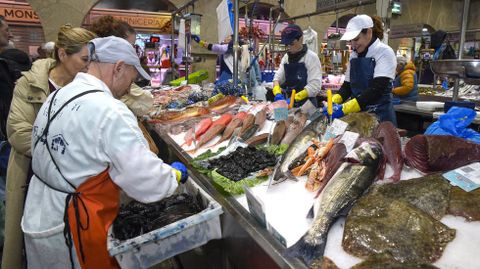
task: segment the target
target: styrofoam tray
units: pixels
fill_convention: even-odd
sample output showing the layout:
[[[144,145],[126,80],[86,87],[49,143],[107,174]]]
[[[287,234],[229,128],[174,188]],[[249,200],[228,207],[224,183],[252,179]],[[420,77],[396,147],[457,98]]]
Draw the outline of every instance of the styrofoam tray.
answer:
[[[140,236],[123,241],[114,238],[111,226],[109,230],[107,241],[107,247],[110,255],[115,257],[121,268],[135,269],[138,268],[148,268],[176,255],[190,250],[203,245],[213,239],[220,239],[222,236],[219,216],[223,213],[222,207],[209,195],[200,188],[191,178],[184,186],[186,192],[195,195],[198,191],[201,194],[204,205],[207,205],[206,209],[196,214]]]
[[[444,105],[444,102],[428,101],[417,101],[416,104],[417,109],[428,111],[434,111],[438,109],[443,109]]]

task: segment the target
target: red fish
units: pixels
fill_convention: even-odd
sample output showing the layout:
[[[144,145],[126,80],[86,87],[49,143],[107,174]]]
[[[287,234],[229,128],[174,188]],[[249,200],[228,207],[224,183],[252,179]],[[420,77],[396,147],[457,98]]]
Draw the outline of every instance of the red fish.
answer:
[[[197,139],[209,129],[212,125],[212,123],[213,123],[211,118],[207,118],[202,120],[196,125],[195,130],[195,139]]]
[[[404,149],[406,164],[415,168],[422,172],[427,173],[452,170],[474,162],[480,161],[480,144],[477,144],[464,139],[453,136],[433,135],[416,135],[408,141]]]
[[[180,146],[183,147],[185,145],[190,146],[195,139],[195,135],[194,128],[190,128],[186,133],[184,137],[184,143]]]
[[[233,117],[230,113],[225,113],[227,114],[223,114],[220,118],[216,120],[212,123],[212,127],[220,124],[226,126],[229,124]]]
[[[188,151],[189,154],[192,154],[196,152],[200,147],[204,145],[210,141],[218,135],[222,133],[226,127],[226,126],[222,124],[218,124],[214,126],[213,126],[202,136],[197,144],[195,149],[191,151]]]
[[[241,111],[243,112],[239,112],[235,115],[235,119],[237,119],[237,118],[242,120],[246,119],[245,118],[248,114],[249,113],[245,112]]]
[[[399,181],[400,179],[404,163],[404,159],[402,153],[400,137],[397,131],[395,126],[389,121],[385,121],[380,123],[375,132],[374,137],[382,143],[382,147],[386,161],[392,166],[394,173],[390,178],[395,182]],[[385,170],[385,163],[382,163],[378,176],[379,179],[383,179]]]

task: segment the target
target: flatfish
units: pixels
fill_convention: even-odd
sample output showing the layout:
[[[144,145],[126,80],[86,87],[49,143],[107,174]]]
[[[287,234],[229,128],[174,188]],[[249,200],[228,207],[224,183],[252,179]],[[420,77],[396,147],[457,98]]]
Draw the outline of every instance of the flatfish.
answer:
[[[430,264],[406,263],[401,263],[393,259],[391,255],[387,253],[380,254],[371,256],[365,260],[358,264],[350,268],[353,269],[408,269],[438,269],[437,267]]]
[[[371,255],[381,253],[390,253],[396,261],[401,263],[424,264],[431,264],[440,258],[446,245],[455,238],[455,230],[448,227],[421,210],[406,201],[389,198],[381,194],[369,193],[363,197],[354,205],[346,219],[342,244],[344,251],[355,256],[365,258]]]
[[[453,187],[450,193],[450,200],[448,209],[448,213],[456,216],[460,216],[465,217],[467,221],[480,221],[480,189],[475,190],[470,192],[467,192],[462,189],[458,187]]]
[[[383,195],[388,198],[403,200],[422,210],[439,221],[443,216],[447,214],[447,208],[448,208],[451,185],[443,178],[441,174],[433,174],[422,177],[408,180],[402,180],[397,183],[393,183],[378,185],[376,185],[373,191]]]

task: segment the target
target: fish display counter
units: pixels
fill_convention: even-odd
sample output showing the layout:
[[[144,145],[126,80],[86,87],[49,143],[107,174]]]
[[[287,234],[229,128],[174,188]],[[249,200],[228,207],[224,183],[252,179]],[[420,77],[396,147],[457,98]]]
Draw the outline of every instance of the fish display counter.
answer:
[[[432,179],[410,180],[424,176],[420,169],[431,169],[435,164],[420,162],[426,158],[417,156],[423,142],[420,138],[413,140],[408,148],[416,147],[407,159],[411,167],[399,166],[394,162],[395,156],[402,155],[401,149],[383,152],[383,143],[400,145],[400,140],[391,139],[391,127],[378,127],[358,113],[345,122],[356,122],[354,129],[348,129],[364,137],[371,136],[377,138],[377,142],[363,142],[354,149],[352,144],[348,149],[331,139],[316,141],[311,139],[326,134],[326,125],[321,117],[310,121],[300,115],[292,115],[292,121],[283,126],[269,117],[272,108],[265,104],[256,104],[246,110],[233,112],[229,110],[210,118],[206,117],[188,126],[193,126],[191,133],[187,131],[172,133],[172,126],[153,122],[148,127],[160,136],[177,158],[189,165],[190,174],[223,208],[225,213],[222,217],[224,255],[229,262],[239,268],[313,268],[330,260],[340,268],[372,268],[393,259],[402,261],[403,266],[417,266],[420,260],[429,268],[475,268],[480,262],[475,250],[480,248],[480,212],[473,219],[465,218],[465,208],[454,211],[447,206],[454,201],[450,194],[452,187],[440,176]],[[258,146],[266,141],[271,142],[273,135],[283,131],[282,136],[277,143],[290,145],[286,153],[280,146],[272,148]],[[307,153],[293,170],[287,163],[284,171],[282,166],[294,151]],[[372,250],[389,248],[389,244],[375,237],[387,238],[391,243],[391,256],[370,256]],[[429,213],[421,204],[438,204],[432,216],[421,213],[404,199]],[[400,183],[378,184],[370,187],[376,175],[377,167],[383,167],[380,183],[386,183],[388,178]],[[399,232],[386,232],[400,227],[386,217],[395,218],[405,226],[411,225],[412,229]],[[309,167],[309,157],[314,158],[319,166],[335,167],[336,173],[331,173],[314,166]],[[273,171],[269,171],[272,155],[284,156]],[[233,131],[232,138],[244,136],[245,140],[222,138],[231,123]],[[255,175],[258,180],[250,180],[248,184],[236,184],[241,180],[252,176],[252,171],[259,171]],[[229,185],[223,181],[228,177],[233,179],[235,174],[242,174]],[[248,141],[251,137],[249,150],[238,149],[246,145],[238,141]],[[252,123],[244,130],[235,120]],[[480,148],[470,154],[480,161]],[[383,212],[375,223],[375,217],[372,212]],[[430,189],[435,183],[439,186],[433,194]],[[288,162],[292,164],[299,160],[297,155]],[[423,234],[417,235],[411,230],[421,230]],[[380,160],[385,160],[388,155],[388,164],[382,164]],[[374,208],[371,213],[361,207]],[[351,213],[347,219],[344,212],[348,212],[351,207]],[[404,194],[403,199],[391,193]],[[372,242],[367,250],[364,242]],[[202,132],[209,138],[202,141]],[[348,160],[339,166],[339,159]],[[324,177],[329,177],[331,181],[323,182]],[[219,171],[220,175],[205,170]],[[336,153],[326,157],[328,151]],[[465,165],[461,159],[457,166]],[[238,116],[242,111],[248,115]],[[316,216],[325,216],[322,221]],[[317,162],[325,156],[325,161]],[[355,190],[349,186],[359,186]],[[367,189],[369,194],[362,196]],[[407,218],[403,223],[401,216]],[[250,158],[257,158],[253,163]]]

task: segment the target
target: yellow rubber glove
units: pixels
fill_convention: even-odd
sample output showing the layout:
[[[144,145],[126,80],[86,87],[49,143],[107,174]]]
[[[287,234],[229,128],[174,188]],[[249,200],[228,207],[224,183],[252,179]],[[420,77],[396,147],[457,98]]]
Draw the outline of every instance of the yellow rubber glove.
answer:
[[[180,182],[182,176],[182,173],[178,170],[177,169],[173,169],[173,170],[176,174],[177,183],[181,183]]]
[[[302,90],[297,93],[296,92],[295,98],[295,102],[299,102],[304,100],[304,99],[308,98],[308,92],[305,88],[304,90]]]
[[[283,93],[282,92],[282,91],[279,85],[275,86],[274,86],[273,90],[272,90],[273,92],[274,97],[275,95]]]
[[[353,99],[344,103],[342,106],[342,110],[344,114],[344,115],[348,115],[347,114],[361,111],[361,109],[356,99],[357,98]]]
[[[334,94],[332,98],[332,101],[337,104],[339,104],[343,103],[343,100],[341,95],[339,94]]]

